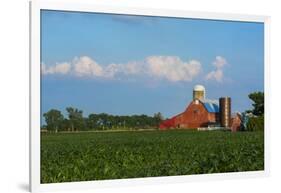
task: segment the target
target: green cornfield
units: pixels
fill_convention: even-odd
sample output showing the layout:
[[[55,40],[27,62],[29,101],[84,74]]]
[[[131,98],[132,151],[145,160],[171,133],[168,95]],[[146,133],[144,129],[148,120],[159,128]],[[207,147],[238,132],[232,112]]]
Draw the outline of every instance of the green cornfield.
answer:
[[[172,130],[168,131],[147,131],[101,132],[59,133],[41,133],[41,183],[50,183],[112,179],[119,179],[143,177],[164,176],[215,173],[228,172],[255,171],[264,169],[264,136],[263,132],[235,132],[237,133],[222,131],[201,131]]]

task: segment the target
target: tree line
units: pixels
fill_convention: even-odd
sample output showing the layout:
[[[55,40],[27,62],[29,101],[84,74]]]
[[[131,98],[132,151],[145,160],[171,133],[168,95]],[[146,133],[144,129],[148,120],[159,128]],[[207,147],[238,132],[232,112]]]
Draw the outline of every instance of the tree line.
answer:
[[[158,128],[159,123],[164,119],[160,112],[154,114],[154,116],[150,116],[142,114],[143,115],[134,115],[128,116],[112,115],[104,113],[97,114],[93,113],[86,117],[83,116],[83,111],[73,107],[66,107],[67,117],[64,117],[61,111],[56,109],[52,109],[47,112],[43,114],[46,124],[42,126],[41,130],[53,131],[51,132],[67,131],[71,132],[72,131],[78,131],[101,130],[128,130],[149,129],[154,129]]]

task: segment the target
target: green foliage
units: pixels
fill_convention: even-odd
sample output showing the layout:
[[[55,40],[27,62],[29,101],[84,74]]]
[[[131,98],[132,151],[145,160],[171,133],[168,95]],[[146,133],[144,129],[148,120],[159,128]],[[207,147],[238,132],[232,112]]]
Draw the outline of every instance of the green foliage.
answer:
[[[168,131],[108,132],[55,133],[42,133],[41,142],[41,183],[48,183],[111,179],[161,176],[182,175],[227,172],[252,171],[264,169],[264,149],[263,132],[235,132],[237,133],[216,131],[210,132],[206,131],[204,132],[180,130]]]
[[[261,116],[264,115],[264,93],[262,92],[255,92],[253,93],[252,93],[248,95],[249,97],[254,103],[252,104],[254,108],[255,109],[251,110],[252,113],[257,116]]]
[[[71,107],[67,107],[66,110],[68,113],[69,122],[71,130],[72,131],[84,130],[85,128],[85,123],[83,117],[83,111],[76,108]]]
[[[156,119],[157,123],[157,124],[161,124],[159,123],[164,120],[164,118],[162,114],[160,113],[162,112],[159,112],[154,114],[154,118]]]
[[[88,130],[130,130],[147,129],[158,128],[158,126],[162,119],[161,118],[162,116],[160,112],[156,114],[152,117],[145,115],[137,115],[127,116],[111,115],[103,113],[102,113],[100,114],[90,114],[86,120],[86,123]]]
[[[96,114],[92,113],[87,117],[83,117],[83,111],[69,106],[66,110],[68,114],[68,119],[64,119],[61,113],[57,110],[53,110],[44,114],[45,119],[47,124],[44,128],[47,128],[48,131],[52,131],[55,129],[58,131],[78,131],[101,130],[128,130],[149,129],[156,129],[159,125],[163,118],[162,114],[160,112],[156,113],[153,117],[145,115],[136,115],[126,116],[112,115],[104,113]],[[49,116],[59,116],[59,125],[55,119],[55,124],[51,121],[55,118]],[[41,128],[43,131],[43,126]]]
[[[250,131],[264,131],[264,116],[260,116],[258,117],[253,117],[249,118],[249,120],[247,124],[247,130]]]
[[[60,111],[55,109],[52,109],[47,112],[43,114],[44,117],[47,124],[46,129],[48,130],[57,132],[61,127],[62,122],[64,118]]]

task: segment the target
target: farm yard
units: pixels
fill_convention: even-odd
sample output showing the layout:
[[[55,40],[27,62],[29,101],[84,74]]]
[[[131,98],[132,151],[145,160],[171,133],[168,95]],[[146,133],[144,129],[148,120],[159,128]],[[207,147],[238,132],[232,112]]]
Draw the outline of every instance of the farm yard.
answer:
[[[231,172],[264,170],[264,136],[263,132],[242,132],[208,131],[200,132],[196,131],[178,130],[156,131],[131,131],[109,132],[88,132],[66,133],[41,133],[41,183],[51,183],[81,181],[113,179],[119,179],[143,177],[166,176],[196,174]]]

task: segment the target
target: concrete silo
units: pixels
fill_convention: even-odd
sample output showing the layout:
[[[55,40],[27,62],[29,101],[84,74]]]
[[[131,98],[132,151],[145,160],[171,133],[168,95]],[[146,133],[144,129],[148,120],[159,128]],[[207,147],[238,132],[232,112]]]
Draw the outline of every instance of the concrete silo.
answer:
[[[196,99],[200,100],[204,100],[205,98],[205,87],[201,85],[195,85],[193,89],[193,100],[197,100]]]
[[[219,100],[220,116],[220,122],[222,127],[230,127],[231,113],[231,98],[229,97],[221,97]]]

